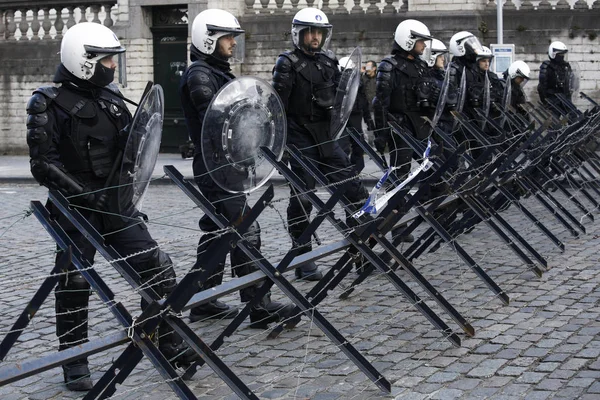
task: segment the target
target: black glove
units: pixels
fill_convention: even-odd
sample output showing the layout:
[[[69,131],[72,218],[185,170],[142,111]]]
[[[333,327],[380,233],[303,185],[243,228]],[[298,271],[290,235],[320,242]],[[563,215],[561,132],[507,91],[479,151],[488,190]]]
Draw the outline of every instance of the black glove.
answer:
[[[87,207],[101,211],[108,211],[108,206],[109,200],[108,195],[104,189],[94,189],[84,185],[82,198],[83,198]]]

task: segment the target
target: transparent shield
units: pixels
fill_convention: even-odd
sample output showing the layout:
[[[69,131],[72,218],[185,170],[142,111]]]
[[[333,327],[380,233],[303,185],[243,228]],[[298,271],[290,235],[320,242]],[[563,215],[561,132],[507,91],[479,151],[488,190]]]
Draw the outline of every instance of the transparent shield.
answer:
[[[213,99],[206,112],[203,124],[201,139],[203,159],[211,179],[222,189],[232,193],[250,193],[265,184],[274,172],[274,167],[266,161],[260,151],[260,147],[265,146],[275,153],[280,160],[283,153],[286,140],[287,126],[284,108],[278,95],[269,83],[261,79],[250,77],[240,77],[224,85]]]
[[[457,110],[458,112],[462,112],[463,110],[467,95],[466,84],[466,75],[465,71],[463,71],[459,85],[458,94],[457,106]]]
[[[119,186],[118,193],[120,210],[126,210],[131,202],[139,211],[142,206],[143,199],[152,176],[158,155],[161,141],[164,109],[164,96],[162,87],[156,83],[143,97],[133,118],[126,145],[123,154],[119,179]]]
[[[571,72],[569,78],[569,86],[570,94],[576,93],[579,91],[580,83],[581,72],[580,67],[578,62],[570,62],[571,70]]]
[[[439,96],[434,115],[432,121],[432,130],[436,126],[444,111],[447,103],[449,88],[450,84],[449,63],[445,70],[444,80],[441,87]]]
[[[503,95],[503,97],[502,106],[503,110],[508,111],[509,106],[511,105],[512,97],[512,79],[508,78],[507,77],[505,84]]]
[[[486,122],[486,118],[489,116],[491,100],[491,85],[488,73],[486,73],[484,82],[483,101],[482,108],[483,114],[485,118],[483,118],[481,123],[482,129],[485,127]]]
[[[330,130],[331,136],[335,141],[340,137],[346,125],[354,106],[360,83],[361,51],[357,46],[349,56],[346,64],[350,68],[346,68],[341,72],[341,76],[336,93],[331,115]]]

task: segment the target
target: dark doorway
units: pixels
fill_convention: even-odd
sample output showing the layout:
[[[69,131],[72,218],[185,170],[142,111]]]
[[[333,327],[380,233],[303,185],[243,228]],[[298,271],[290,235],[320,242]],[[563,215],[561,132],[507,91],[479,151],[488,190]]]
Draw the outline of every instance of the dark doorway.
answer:
[[[152,12],[152,18],[153,22],[151,30],[153,34],[154,76],[154,82],[163,86],[165,101],[165,112],[163,126],[163,133],[160,152],[179,153],[179,146],[186,143],[188,139],[188,135],[180,102],[178,90],[180,78],[187,65],[187,58],[188,18],[186,6],[170,6],[168,7],[153,7]]]

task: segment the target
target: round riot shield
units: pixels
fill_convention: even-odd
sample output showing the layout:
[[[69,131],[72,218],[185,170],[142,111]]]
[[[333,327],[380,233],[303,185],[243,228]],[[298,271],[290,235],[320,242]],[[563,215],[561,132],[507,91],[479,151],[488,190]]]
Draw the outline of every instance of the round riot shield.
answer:
[[[432,120],[432,124],[431,131],[436,127],[439,120],[445,109],[448,99],[449,92],[450,80],[449,68],[450,64],[446,64],[445,69],[444,81],[442,83],[440,90],[439,97],[437,103],[435,112]],[[455,101],[454,98],[451,102]]]
[[[571,72],[569,78],[569,88],[570,94],[576,93],[577,94],[579,90],[580,82],[581,71],[578,63],[576,62],[570,62],[571,70]]]
[[[360,84],[360,73],[362,53],[358,46],[353,51],[344,64],[339,66],[342,69],[340,81],[337,88],[331,115],[330,135],[335,141],[340,137],[346,125],[352,111],[356,98]]]
[[[119,181],[118,197],[121,210],[125,210],[132,203],[137,209],[141,209],[143,198],[150,181],[157,159],[161,141],[164,107],[164,96],[162,87],[156,83],[143,97],[135,113],[129,130],[127,142],[123,152]]]
[[[265,159],[260,150],[262,146],[269,148],[280,160],[283,154],[286,140],[287,127],[284,107],[277,93],[267,81],[253,77],[241,77],[226,83],[215,96],[207,109],[203,123],[201,138],[203,161],[212,180],[224,190],[233,193],[249,193],[260,187],[270,178],[275,168]]]

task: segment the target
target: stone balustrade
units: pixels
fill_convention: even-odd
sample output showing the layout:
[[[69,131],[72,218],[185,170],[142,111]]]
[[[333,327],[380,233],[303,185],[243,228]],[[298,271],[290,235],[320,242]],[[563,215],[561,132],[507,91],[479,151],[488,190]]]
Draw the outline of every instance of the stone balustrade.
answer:
[[[61,39],[65,30],[78,23],[87,21],[101,23],[110,28],[114,23],[114,12],[117,4],[117,0],[104,0],[98,1],[64,0],[59,3],[34,1],[0,1],[0,41],[35,40]]]
[[[245,0],[245,14],[275,14],[294,13],[298,10],[307,7],[318,7],[327,13],[338,14],[354,14],[403,13],[409,11],[456,11],[475,10],[488,11],[497,7],[496,0],[467,0],[462,4],[452,1],[413,0],[411,3],[407,0],[323,0],[319,1],[311,0]],[[577,10],[600,9],[600,0],[507,0],[503,0],[505,10]]]

